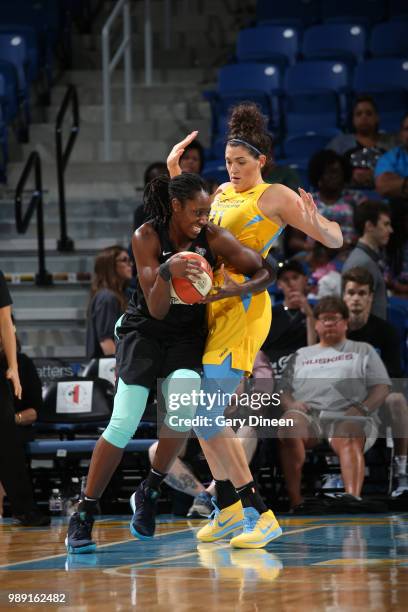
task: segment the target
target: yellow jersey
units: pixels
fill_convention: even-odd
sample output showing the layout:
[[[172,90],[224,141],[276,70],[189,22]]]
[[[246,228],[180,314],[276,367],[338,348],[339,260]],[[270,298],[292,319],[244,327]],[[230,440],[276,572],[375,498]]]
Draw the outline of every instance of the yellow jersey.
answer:
[[[271,304],[268,292],[264,290],[261,294],[240,296],[217,301],[208,305],[208,323],[209,331],[203,359],[203,364],[221,364],[230,353],[232,360],[232,367],[250,373],[257,353],[261,347],[269,331],[271,322]],[[228,186],[214,201],[211,208],[210,221],[229,230],[242,244],[253,249],[265,257],[283,229],[264,215],[259,209],[258,201],[262,194],[269,188],[270,184],[262,183],[246,191],[237,193],[232,186]],[[245,282],[245,277],[234,270],[225,263],[225,270],[239,283]],[[214,285],[223,285],[223,279],[218,266],[214,274]]]

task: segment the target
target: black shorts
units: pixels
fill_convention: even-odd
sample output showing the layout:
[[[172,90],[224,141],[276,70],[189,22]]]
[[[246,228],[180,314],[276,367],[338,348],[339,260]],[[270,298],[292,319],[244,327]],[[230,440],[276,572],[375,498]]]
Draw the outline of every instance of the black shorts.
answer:
[[[200,334],[180,337],[172,336],[165,338],[158,338],[148,335],[132,324],[132,317],[125,315],[116,331],[118,338],[116,346],[116,356],[117,378],[121,378],[126,384],[140,385],[150,389],[156,388],[158,378],[165,378],[174,371],[180,369],[189,369],[201,372],[202,366],[202,359],[205,343],[205,337]]]

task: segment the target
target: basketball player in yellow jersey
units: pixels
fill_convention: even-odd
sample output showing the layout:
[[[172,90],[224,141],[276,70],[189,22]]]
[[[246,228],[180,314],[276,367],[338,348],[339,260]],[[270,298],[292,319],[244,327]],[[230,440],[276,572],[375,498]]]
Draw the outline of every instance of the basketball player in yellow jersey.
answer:
[[[226,162],[230,182],[220,186],[215,195],[210,219],[228,229],[241,241],[266,256],[273,242],[287,224],[295,227],[328,247],[338,248],[344,243],[338,223],[328,221],[317,212],[312,196],[299,188],[300,197],[286,186],[265,184],[262,178],[262,171],[270,156],[271,139],[266,130],[265,119],[255,104],[239,104],[232,110],[226,147]],[[195,428],[215,480],[217,505],[210,521],[196,534],[200,541],[213,541],[226,537],[241,528],[241,532],[230,540],[231,545],[240,548],[260,548],[282,533],[273,511],[268,510],[256,489],[242,446],[231,430],[225,427]],[[240,288],[243,278],[230,269],[226,271],[221,267],[215,278],[218,283],[224,278],[224,283],[209,300],[208,312],[209,332],[203,360],[204,377],[201,384],[207,389],[227,380],[237,387],[243,374],[251,371],[255,357],[269,330],[271,319],[271,307],[267,292],[250,296],[244,295]],[[179,160],[185,148],[196,136],[198,132],[192,132],[182,141],[174,146],[167,161],[171,177],[181,173]],[[222,414],[226,406],[221,404],[212,408],[211,416]],[[234,388],[223,388],[224,393],[234,392]]]
[[[203,359],[203,364],[221,364],[230,353],[232,367],[251,374],[255,358],[270,328],[271,320],[271,307],[269,295],[266,290],[257,294],[243,298],[239,295],[225,300],[217,300],[209,304],[208,311],[209,334]],[[232,185],[228,186],[216,198],[212,205],[210,221],[226,228],[246,246],[250,247],[265,257],[274,241],[278,238],[283,228],[260,212],[258,202],[263,193],[269,188],[269,184],[261,183],[244,192],[237,193]],[[229,267],[219,267],[215,273],[214,286],[221,287],[224,283],[225,272],[236,283],[242,284],[246,279]]]

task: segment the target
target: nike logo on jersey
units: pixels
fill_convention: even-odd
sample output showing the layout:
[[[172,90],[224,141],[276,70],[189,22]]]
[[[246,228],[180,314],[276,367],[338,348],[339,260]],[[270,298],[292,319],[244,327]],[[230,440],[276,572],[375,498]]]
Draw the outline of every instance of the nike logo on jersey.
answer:
[[[168,251],[168,252],[163,251],[162,254],[163,257],[165,257],[172,254],[172,251]]]

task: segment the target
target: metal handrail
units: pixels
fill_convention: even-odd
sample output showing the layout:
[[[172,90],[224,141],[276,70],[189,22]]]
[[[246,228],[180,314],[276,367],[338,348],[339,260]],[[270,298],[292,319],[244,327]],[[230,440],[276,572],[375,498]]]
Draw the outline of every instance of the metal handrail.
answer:
[[[80,122],[78,96],[75,85],[69,85],[67,89],[56,119],[55,133],[57,164],[57,173],[59,200],[60,238],[57,242],[57,250],[68,252],[74,250],[74,241],[67,235],[66,212],[65,185],[64,174],[76,139],[79,131]],[[62,128],[64,119],[70,103],[72,112],[72,123],[68,140],[65,149],[63,149],[63,137]]]
[[[15,212],[16,226],[18,233],[25,233],[27,230],[34,212],[37,211],[37,231],[38,253],[38,272],[35,277],[36,285],[45,286],[53,284],[52,277],[47,271],[45,265],[44,231],[43,214],[43,207],[42,174],[41,159],[38,152],[34,151],[29,156],[18,183],[15,194]],[[35,189],[32,195],[30,203],[24,215],[22,213],[22,204],[24,188],[34,165],[35,176]]]
[[[112,133],[111,120],[111,75],[122,57],[124,55],[124,78],[125,100],[125,122],[131,122],[132,94],[132,79],[131,56],[131,34],[130,11],[129,0],[119,0],[111,14],[107,20],[102,30],[103,89],[104,111],[104,157],[105,161],[111,161],[112,157],[111,144]],[[110,39],[109,41],[110,28],[121,11],[123,15],[123,36],[122,41],[111,61],[110,58]]]

